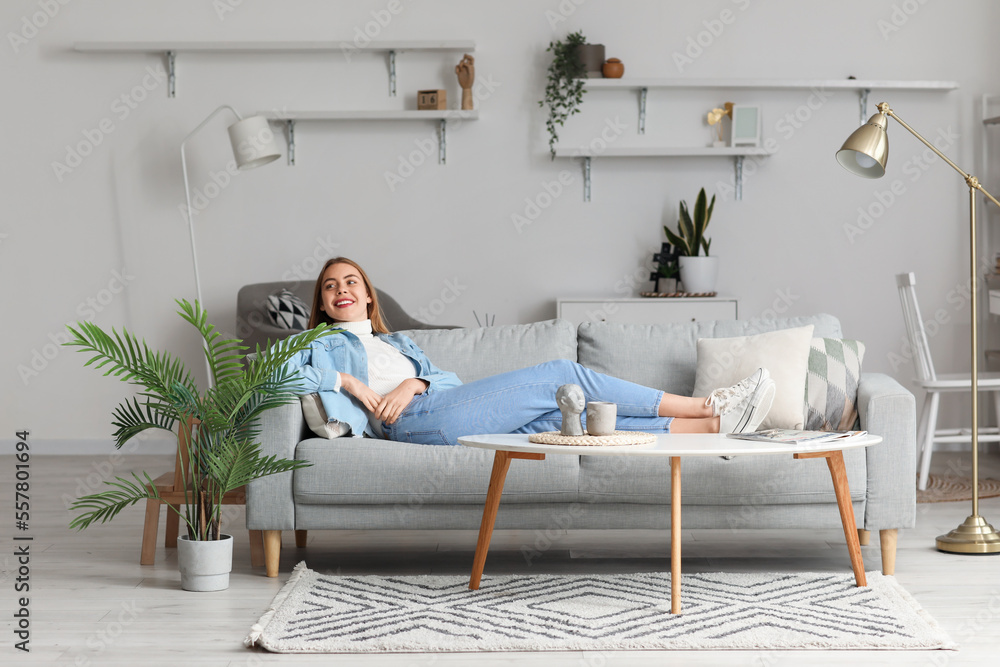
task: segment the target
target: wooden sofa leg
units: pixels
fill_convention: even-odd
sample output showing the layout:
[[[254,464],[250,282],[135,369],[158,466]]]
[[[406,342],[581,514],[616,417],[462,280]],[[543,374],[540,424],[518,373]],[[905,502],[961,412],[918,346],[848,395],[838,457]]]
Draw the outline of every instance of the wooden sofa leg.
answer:
[[[140,565],[155,565],[155,551],[159,517],[161,502],[152,498],[148,498],[146,503],[144,527],[141,548]]]
[[[898,529],[884,529],[880,531],[880,538],[882,565],[882,571],[884,575],[894,575],[898,533]]]
[[[264,565],[265,558],[264,557],[263,538],[262,531],[258,530],[249,530],[249,537],[251,561],[252,567],[259,567]]]
[[[266,577],[278,577],[281,546],[281,530],[263,530],[263,544],[266,573]]]
[[[297,548],[305,548],[307,545],[307,540],[308,530],[295,530],[295,542]]]
[[[858,531],[859,542],[861,546],[868,546],[870,543],[870,531],[868,530],[858,528],[857,533]]]

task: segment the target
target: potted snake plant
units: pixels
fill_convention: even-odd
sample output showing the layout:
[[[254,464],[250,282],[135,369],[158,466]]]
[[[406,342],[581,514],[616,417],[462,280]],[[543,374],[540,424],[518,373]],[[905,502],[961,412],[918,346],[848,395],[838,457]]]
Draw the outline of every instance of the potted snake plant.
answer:
[[[186,590],[221,590],[227,588],[232,561],[232,536],[221,533],[222,499],[226,494],[258,478],[309,466],[308,462],[261,456],[258,417],[270,408],[295,400],[296,380],[282,367],[291,357],[331,331],[325,324],[278,342],[249,356],[239,340],[227,339],[211,325],[198,302],[178,301],[180,316],[200,332],[209,370],[209,387],[201,391],[183,364],[169,353],[154,351],[127,330],[106,332],[90,321],[67,327],[72,335],[66,344],[93,355],[86,363],[139,388],[138,395],[121,403],[113,413],[115,447],[153,428],[177,433],[183,464],[179,466],[185,487],[185,504],[177,508],[167,503],[168,511],[175,511],[188,530],[177,543],[182,588]],[[107,523],[127,507],[150,498],[160,499],[159,491],[148,473],[106,482],[108,489],[78,498],[69,509],[80,512],[70,523],[71,528],[83,529],[96,522]],[[194,424],[189,433],[185,425]]]
[[[676,233],[664,225],[664,231],[670,243],[674,245],[679,255],[678,260],[680,278],[686,293],[714,293],[718,269],[718,257],[709,256],[711,241],[704,235],[710,221],[715,203],[715,195],[708,203],[705,188],[700,188],[692,214],[689,210],[686,202],[682,200],[679,206],[678,230]]]

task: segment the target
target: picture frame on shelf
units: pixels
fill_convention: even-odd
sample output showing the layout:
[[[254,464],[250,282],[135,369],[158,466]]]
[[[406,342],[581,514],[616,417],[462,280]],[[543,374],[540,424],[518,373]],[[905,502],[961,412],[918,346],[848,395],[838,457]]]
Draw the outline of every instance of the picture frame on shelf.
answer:
[[[744,146],[760,147],[761,138],[761,110],[759,106],[753,105],[734,105],[732,110],[731,147]]]

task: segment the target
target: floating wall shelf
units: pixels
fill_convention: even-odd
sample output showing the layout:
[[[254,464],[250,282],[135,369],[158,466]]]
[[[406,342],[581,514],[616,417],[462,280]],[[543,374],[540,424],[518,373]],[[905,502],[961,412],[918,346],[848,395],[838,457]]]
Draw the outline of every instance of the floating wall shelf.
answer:
[[[446,129],[448,120],[477,120],[479,116],[478,110],[322,110],[318,111],[286,111],[282,112],[262,111],[257,113],[272,121],[285,123],[288,143],[288,165],[295,165],[295,124],[301,121],[388,121],[427,120],[439,122],[439,164],[446,164]]]
[[[868,119],[867,104],[869,93],[874,90],[927,91],[949,91],[959,88],[956,81],[908,81],[886,80],[836,79],[700,79],[664,78],[607,79],[598,78],[586,80],[587,89],[630,89],[639,91],[639,117],[638,134],[645,134],[646,101],[647,91],[651,88],[722,89],[799,90],[825,89],[854,90],[859,93],[860,114],[861,124]]]
[[[470,40],[428,40],[372,41],[363,46],[357,46],[351,41],[341,40],[337,41],[151,41],[147,42],[127,41],[88,41],[74,43],[74,50],[81,52],[110,53],[161,53],[166,57],[168,76],[168,97],[176,97],[176,54],[185,52],[192,53],[312,53],[341,52],[345,54],[360,52],[378,52],[387,54],[389,79],[389,96],[396,96],[396,54],[406,51],[452,51],[475,52],[475,42]]]
[[[730,157],[734,159],[735,179],[735,199],[742,200],[742,172],[744,158],[748,156],[764,157],[774,154],[774,151],[759,147],[659,147],[655,146],[643,147],[622,147],[612,146],[601,150],[556,148],[556,157],[576,157],[583,158],[584,183],[584,202],[591,202],[591,160],[595,157]]]

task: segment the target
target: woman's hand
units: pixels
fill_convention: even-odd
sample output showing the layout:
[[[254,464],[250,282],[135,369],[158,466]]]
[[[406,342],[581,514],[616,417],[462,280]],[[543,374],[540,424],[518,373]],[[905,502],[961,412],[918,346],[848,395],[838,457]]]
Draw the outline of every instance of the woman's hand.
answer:
[[[410,403],[415,395],[423,393],[429,385],[424,381],[413,377],[404,381],[382,398],[373,413],[376,418],[389,424],[393,424]]]
[[[382,395],[379,394],[353,376],[346,373],[340,373],[341,379],[341,387],[361,402],[366,409],[374,413],[384,399]]]

